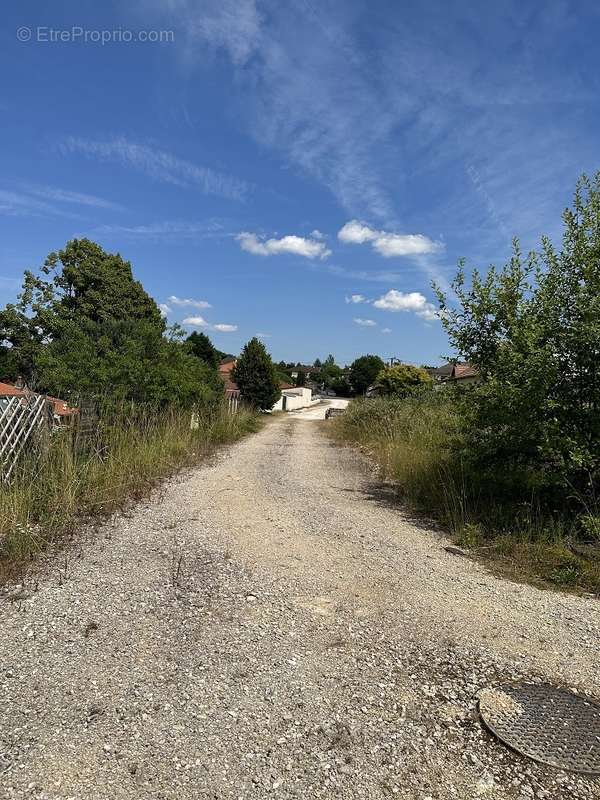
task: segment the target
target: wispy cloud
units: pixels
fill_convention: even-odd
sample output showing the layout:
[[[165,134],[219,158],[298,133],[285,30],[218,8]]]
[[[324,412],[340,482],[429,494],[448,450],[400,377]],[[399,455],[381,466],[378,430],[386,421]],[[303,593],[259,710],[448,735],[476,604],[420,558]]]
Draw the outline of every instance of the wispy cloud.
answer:
[[[165,317],[170,313],[172,312],[172,308],[167,305],[169,304],[161,303],[158,306],[162,316]]]
[[[168,302],[175,306],[184,307],[191,307],[199,309],[206,309],[212,307],[210,303],[204,300],[198,300],[190,298],[180,298],[174,295],[168,297]]]
[[[116,162],[145,174],[157,181],[187,188],[197,188],[205,193],[241,201],[249,188],[245,182],[233,177],[216,171],[209,167],[199,166],[162,150],[143,144],[132,142],[122,136],[104,140],[92,140],[70,136],[60,143],[59,148],[63,154],[80,154],[95,160]]]
[[[56,187],[25,184],[23,186],[24,190],[31,194],[46,200],[109,210],[120,211],[124,210],[123,206],[111,201],[90,194],[66,190]]]
[[[370,243],[373,249],[385,258],[400,256],[417,256],[439,252],[444,246],[421,234],[397,234],[375,229],[357,220],[351,220],[344,225],[338,233],[338,239],[345,244],[359,244]]]
[[[35,217],[48,216],[54,216],[65,217],[71,219],[83,219],[80,215],[64,209],[40,199],[23,193],[4,190],[0,190],[0,214],[12,216],[31,216]]]
[[[361,294],[354,294],[345,297],[345,302],[348,304],[360,304],[366,302],[366,297]]]
[[[311,259],[325,259],[332,253],[322,241],[311,238],[307,238],[294,235],[288,235],[281,238],[260,239],[255,233],[241,232],[235,237],[240,244],[241,249],[254,255],[267,256],[283,254],[292,254]]]
[[[214,330],[221,332],[234,332],[238,330],[238,326],[236,325],[222,323],[218,323],[213,326]]]
[[[419,292],[412,292],[406,293],[392,289],[372,303],[374,307],[383,310],[394,312],[412,312],[424,319],[430,321],[438,318],[438,314],[434,305],[428,301],[424,295]]]
[[[360,318],[354,318],[353,321],[356,325],[363,327],[374,327],[378,324],[374,320],[370,319]]]
[[[228,235],[223,229],[223,225],[217,221],[199,222],[181,221],[165,221],[131,226],[123,225],[102,225],[94,229],[94,233],[100,235],[115,236],[136,239],[144,239],[161,241],[182,240],[198,240],[224,237]]]
[[[390,334],[392,333],[392,329],[385,327],[386,328],[382,328],[380,332],[383,334]]]

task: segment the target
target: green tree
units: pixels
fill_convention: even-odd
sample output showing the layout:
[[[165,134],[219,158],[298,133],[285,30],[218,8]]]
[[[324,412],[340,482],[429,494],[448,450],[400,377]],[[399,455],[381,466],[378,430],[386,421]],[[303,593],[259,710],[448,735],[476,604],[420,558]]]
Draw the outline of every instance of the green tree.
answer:
[[[208,336],[204,332],[193,331],[185,341],[185,345],[186,351],[195,356],[211,367],[217,368],[219,361],[219,357],[216,350]]]
[[[397,365],[384,367],[377,376],[375,385],[379,394],[383,395],[394,396],[400,398],[405,398],[417,393],[421,389],[431,384],[431,378],[425,370],[408,364],[395,364]]]
[[[116,254],[108,254],[98,245],[86,239],[69,241],[63,250],[49,255],[38,276],[27,270],[18,303],[8,305],[0,314],[0,333],[2,340],[0,359],[3,371],[10,377],[22,374],[33,388],[73,398],[83,393],[162,403],[192,403],[215,391],[215,376],[182,348],[177,331],[167,335],[165,323],[155,302],[133,277],[131,265]]]
[[[458,307],[437,290],[443,324],[457,353],[478,368],[482,382],[470,388],[463,405],[467,436],[467,453],[482,473],[509,476],[527,491],[553,490],[546,495],[561,503],[568,497],[579,496],[586,504],[595,503],[600,484],[600,221],[600,172],[592,179],[582,176],[575,191],[573,208],[565,210],[562,247],[559,252],[546,237],[539,252],[523,258],[516,240],[512,260],[502,269],[491,268],[484,276],[475,270],[468,287],[462,262],[452,286],[458,300]]]
[[[373,355],[366,355],[358,358],[351,364],[349,374],[349,382],[355,394],[364,394],[369,387],[374,383],[378,375],[385,366],[384,362],[379,356]]]
[[[232,376],[240,389],[243,400],[254,407],[264,410],[270,410],[277,401],[281,395],[275,367],[264,345],[258,338],[254,337],[245,346],[238,360]]]

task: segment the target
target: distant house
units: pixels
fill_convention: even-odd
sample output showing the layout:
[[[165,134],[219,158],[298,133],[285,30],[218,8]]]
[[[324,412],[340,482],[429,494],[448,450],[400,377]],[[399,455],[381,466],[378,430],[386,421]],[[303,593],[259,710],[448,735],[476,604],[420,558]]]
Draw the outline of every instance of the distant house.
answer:
[[[7,409],[12,398],[22,398],[22,404],[25,406],[30,399],[44,396],[48,404],[49,417],[52,421],[53,427],[58,427],[63,426],[71,422],[79,413],[79,409],[72,407],[64,400],[50,396],[41,395],[28,389],[22,380],[19,379],[16,383],[0,382],[0,414]]]
[[[430,377],[434,382],[442,382],[449,379],[451,377],[454,366],[451,362],[437,367],[426,368],[426,371]]]
[[[446,383],[451,381],[463,384],[477,382],[481,379],[478,370],[472,365],[468,363],[447,363],[437,367],[426,368],[426,372],[435,383]]]
[[[241,394],[239,387],[232,379],[231,374],[237,363],[237,359],[233,357],[228,357],[221,361],[218,368],[219,373],[224,383],[224,390],[225,396],[231,407],[237,407]]]
[[[300,373],[303,373],[308,381],[311,377],[317,376],[320,371],[317,367],[305,365],[298,365],[291,369],[290,374],[293,379],[297,379]]]
[[[287,388],[282,388],[281,396],[272,409],[274,411],[291,411],[312,406],[319,403],[321,399],[313,399],[311,389],[307,387],[291,387]]]
[[[481,379],[480,373],[474,365],[467,363],[461,363],[463,364],[456,363],[453,367],[449,380],[458,383],[465,384],[476,383],[480,381]]]

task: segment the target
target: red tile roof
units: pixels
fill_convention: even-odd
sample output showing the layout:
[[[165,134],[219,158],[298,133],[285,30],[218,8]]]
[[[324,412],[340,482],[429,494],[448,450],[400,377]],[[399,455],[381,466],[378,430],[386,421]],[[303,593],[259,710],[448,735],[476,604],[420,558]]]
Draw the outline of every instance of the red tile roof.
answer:
[[[37,394],[31,390],[20,388],[12,384],[4,382],[0,382],[0,397],[29,397]],[[53,413],[58,416],[69,416],[78,413],[78,409],[70,407],[67,402],[59,398],[47,396],[48,401],[53,405]]]
[[[452,379],[460,379],[472,377],[477,377],[479,374],[478,370],[471,364],[466,363],[464,364],[456,364],[453,369],[452,374]]]
[[[9,397],[22,397],[26,396],[31,393],[17,387],[9,383],[0,382],[0,396]]]

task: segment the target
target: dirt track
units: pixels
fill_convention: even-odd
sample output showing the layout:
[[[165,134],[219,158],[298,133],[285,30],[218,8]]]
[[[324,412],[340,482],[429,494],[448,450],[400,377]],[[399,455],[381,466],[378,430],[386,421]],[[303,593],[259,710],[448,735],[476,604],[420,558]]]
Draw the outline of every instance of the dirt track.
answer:
[[[213,462],[167,484],[155,498],[102,528],[76,551],[50,565],[32,596],[0,604],[0,797],[93,800],[127,798],[417,798],[600,798],[600,784],[537,765],[510,753],[483,732],[473,711],[479,689],[505,679],[538,676],[600,696],[600,605],[597,601],[547,592],[497,579],[475,563],[445,551],[443,536],[406,517],[358,454],[333,445],[323,433],[325,423],[294,414],[273,419],[259,434],[220,454]]]

